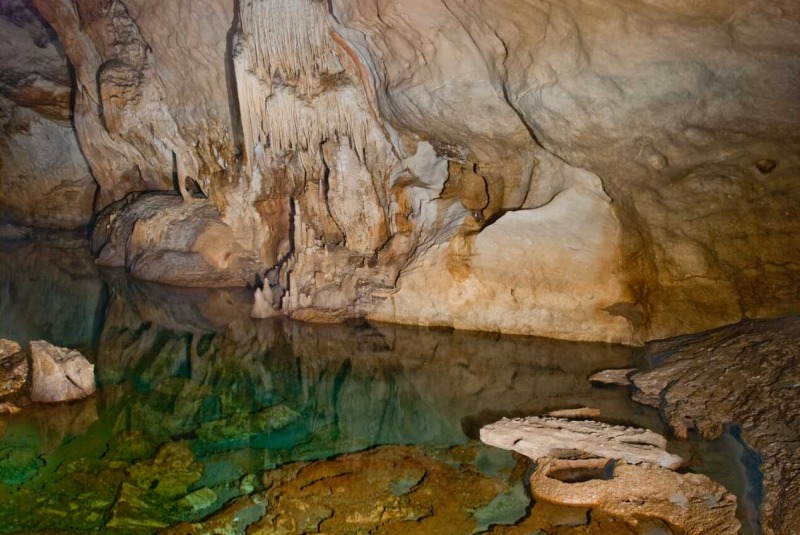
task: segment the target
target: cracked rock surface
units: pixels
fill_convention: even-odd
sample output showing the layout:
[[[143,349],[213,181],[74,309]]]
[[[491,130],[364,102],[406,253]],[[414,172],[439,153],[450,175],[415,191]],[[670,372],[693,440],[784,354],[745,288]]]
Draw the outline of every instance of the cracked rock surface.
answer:
[[[25,385],[28,375],[28,365],[26,357],[18,343],[11,340],[4,339],[0,339],[0,400],[20,391]]]
[[[94,365],[90,364],[79,351],[57,347],[44,341],[33,341],[30,344],[31,360],[30,399],[35,402],[52,403],[82,399],[94,393],[95,387]]]
[[[69,229],[85,226],[91,220],[96,185],[79,145],[78,136],[71,122],[71,84],[69,68],[62,45],[52,28],[28,0],[1,0],[0,5],[0,63],[2,70],[0,77],[0,224],[9,223],[28,226]]]
[[[659,408],[677,435],[684,437],[692,430],[696,430],[706,438],[713,439],[720,435],[728,424],[740,426],[743,440],[762,455],[761,468],[763,475],[764,497],[761,507],[762,522],[765,533],[793,534],[800,523],[800,410],[796,401],[800,384],[800,316],[774,320],[751,321],[703,333],[649,344],[646,351],[657,365],[654,369],[633,375],[631,380],[638,390],[633,394],[636,400]]]
[[[679,467],[682,461],[680,457],[666,452],[666,438],[649,430],[622,426],[616,426],[588,420],[569,420],[561,418],[535,417],[513,419],[504,419],[483,427],[480,432],[480,438],[486,444],[520,453],[535,461],[542,458],[558,456],[559,452],[568,451],[578,451],[598,457],[609,459],[622,459],[632,464],[647,463],[665,468],[674,469]]]
[[[613,477],[606,479],[598,477],[583,481],[563,481],[558,478],[559,471],[569,470],[574,462],[546,458],[535,469],[530,480],[532,492],[535,499],[558,505],[586,508],[586,525],[597,512],[627,522],[635,533],[679,533],[689,535],[727,535],[739,533],[740,523],[735,517],[737,498],[724,488],[705,476],[697,474],[681,474],[647,465],[630,465],[622,462],[613,468]],[[608,533],[610,528],[590,525],[587,533]]]

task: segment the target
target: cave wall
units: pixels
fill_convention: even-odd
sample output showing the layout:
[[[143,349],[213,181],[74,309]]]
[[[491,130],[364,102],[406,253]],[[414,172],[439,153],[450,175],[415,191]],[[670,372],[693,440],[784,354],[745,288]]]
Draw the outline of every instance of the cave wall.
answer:
[[[71,229],[87,225],[91,221],[96,187],[89,168],[81,152],[76,134],[70,120],[70,75],[67,61],[57,36],[27,0],[0,0],[0,119],[0,225],[7,224],[64,229]]]
[[[245,285],[263,277],[253,312],[258,317],[286,314],[312,321],[332,321],[348,317],[578,339],[634,343],[734,322],[744,317],[795,313],[800,306],[800,240],[797,236],[800,162],[800,6],[789,0],[753,2],[608,0],[434,0],[206,0],[164,3],[153,0],[33,0],[40,13],[54,28],[75,71],[74,126],[99,189],[94,246],[103,263],[123,266],[140,278],[191,286]],[[151,195],[130,197],[140,191],[174,192],[177,187],[188,207]]]

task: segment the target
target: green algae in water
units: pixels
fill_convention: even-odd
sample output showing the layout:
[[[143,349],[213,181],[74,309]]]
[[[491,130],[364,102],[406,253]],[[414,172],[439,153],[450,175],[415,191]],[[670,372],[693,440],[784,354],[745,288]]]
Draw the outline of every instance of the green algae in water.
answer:
[[[131,281],[113,271],[98,278],[92,262],[71,262],[83,269],[61,270],[58,261],[37,263],[35,270],[0,250],[0,296],[29,295],[31,299],[0,300],[0,336],[19,339],[46,338],[57,344],[79,348],[96,366],[99,392],[88,400],[56,406],[29,406],[19,415],[3,416],[6,434],[0,437],[0,533],[101,531],[147,533],[182,522],[197,522],[249,493],[262,491],[261,474],[292,462],[328,459],[382,445],[426,445],[427,455],[448,460],[461,445],[472,453],[452,466],[467,466],[498,483],[498,493],[472,512],[476,527],[514,522],[530,505],[518,480],[509,481],[515,463],[510,454],[474,443],[476,428],[502,415],[539,413],[549,409],[587,405],[639,426],[664,430],[656,411],[631,402],[621,390],[592,388],[586,377],[601,368],[630,366],[635,354],[621,347],[361,323],[322,327],[285,321],[252,321],[248,316],[250,295],[235,291],[174,289]],[[411,494],[417,483],[399,478],[390,487],[398,499]],[[264,505],[246,504],[247,525],[264,516]]]

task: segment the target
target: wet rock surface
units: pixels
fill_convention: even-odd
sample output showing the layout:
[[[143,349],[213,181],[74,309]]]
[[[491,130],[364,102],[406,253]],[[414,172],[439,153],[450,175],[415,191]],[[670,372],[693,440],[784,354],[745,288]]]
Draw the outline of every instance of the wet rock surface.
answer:
[[[206,199],[195,198],[185,203],[179,195],[149,193],[144,195],[133,195],[109,207],[99,215],[92,238],[92,250],[97,256],[98,265],[109,267],[121,267],[137,278],[180,286],[223,287],[240,287],[255,281],[256,266],[255,255],[249,254],[232,229],[222,221],[216,207]]]
[[[28,378],[28,364],[26,356],[19,344],[13,341],[5,339],[0,339],[0,399],[7,397],[18,392],[24,388]]]
[[[95,384],[94,365],[88,362],[79,351],[57,347],[44,341],[32,341],[30,344],[31,362],[30,397],[33,402],[54,403],[82,399],[91,395],[95,392]]]
[[[616,465],[604,476],[602,470],[597,474],[591,474],[591,467],[596,471],[599,466],[570,460],[546,459],[538,464],[530,479],[531,491],[534,499],[572,508],[585,508],[583,520],[577,525],[589,525],[595,510],[628,523],[636,533],[677,533],[689,535],[731,535],[739,532],[740,524],[735,516],[736,497],[706,476],[695,474],[680,474],[648,465],[633,465],[623,462]],[[586,533],[606,533],[601,529],[588,529]],[[581,468],[591,475],[578,478]],[[576,479],[566,479],[570,473]],[[662,531],[655,529],[662,523]]]
[[[632,368],[628,369],[621,369],[605,370],[592,375],[589,379],[590,382],[604,385],[627,386],[631,384],[630,375],[639,370]]]
[[[470,447],[439,451],[427,448],[400,446],[383,446],[370,451],[345,455],[329,461],[290,464],[264,474],[262,481],[265,491],[249,497],[201,523],[190,525],[179,525],[165,533],[203,533],[226,526],[229,530],[244,528],[235,522],[236,512],[254,504],[261,504],[258,516],[247,529],[249,533],[470,533],[480,526],[481,511],[501,494],[513,492],[506,477],[486,477],[463,460],[477,453]]]
[[[87,225],[92,218],[94,198],[97,188],[78,142],[78,135],[71,122],[72,85],[69,67],[63,48],[52,28],[41,16],[30,2],[23,0],[3,0],[0,4],[0,63],[3,73],[0,79],[0,224],[9,222],[29,226],[60,229],[71,229]]]
[[[666,452],[667,441],[664,437],[648,430],[622,426],[614,426],[594,421],[584,420],[580,421],[549,417],[529,417],[520,419],[504,419],[484,427],[480,430],[480,438],[486,444],[520,453],[535,461],[541,458],[552,457],[564,451],[576,451],[602,458],[624,460],[631,464],[647,463],[671,469],[678,468],[682,461],[681,457]]]
[[[657,365],[654,369],[633,375],[634,399],[658,407],[676,434],[684,437],[693,429],[708,439],[719,436],[727,425],[739,426],[745,442],[760,453],[764,492],[761,508],[763,528],[766,533],[791,534],[800,523],[800,407],[797,402],[800,379],[800,316],[780,319],[747,322],[703,333],[650,344],[647,348],[648,355]]]

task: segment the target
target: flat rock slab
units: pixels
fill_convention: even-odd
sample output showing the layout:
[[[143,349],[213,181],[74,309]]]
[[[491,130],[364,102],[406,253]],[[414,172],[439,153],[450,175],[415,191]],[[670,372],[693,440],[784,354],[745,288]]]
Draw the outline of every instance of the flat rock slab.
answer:
[[[31,355],[31,400],[35,402],[52,403],[82,399],[94,393],[95,387],[94,366],[78,351],[65,348],[60,348],[44,341],[34,341],[30,343]]]
[[[596,418],[602,415],[599,409],[587,407],[580,407],[582,408],[568,409],[561,409],[548,412],[547,416],[559,418],[574,419],[585,419]]]
[[[636,368],[628,368],[624,369],[611,369],[602,371],[590,376],[589,381],[596,384],[623,386],[627,386],[631,384],[630,376],[634,373],[638,371]]]
[[[504,419],[484,427],[480,430],[480,438],[484,443],[503,449],[515,451],[535,460],[547,457],[560,457],[565,452],[579,451],[593,456],[611,459],[621,459],[632,464],[647,463],[671,469],[679,467],[682,462],[681,458],[666,451],[666,439],[660,435],[648,430],[622,426],[615,426],[593,421],[582,421],[543,417],[529,417],[517,419]]]
[[[27,360],[19,344],[13,341],[5,339],[0,339],[0,398],[6,397],[19,391],[25,386],[28,374],[28,365]]]

